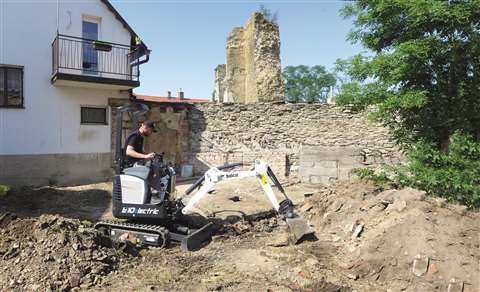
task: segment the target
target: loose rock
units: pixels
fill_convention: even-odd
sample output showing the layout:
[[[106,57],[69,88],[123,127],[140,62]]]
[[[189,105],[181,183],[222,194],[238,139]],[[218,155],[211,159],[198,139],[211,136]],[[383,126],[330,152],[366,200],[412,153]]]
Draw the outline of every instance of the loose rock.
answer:
[[[4,267],[0,276],[0,291],[15,290],[21,291],[25,290],[64,291],[80,286],[89,287],[90,278],[96,279],[96,283],[100,283],[102,278],[117,268],[121,259],[128,256],[102,244],[110,242],[90,227],[83,226],[79,220],[69,219],[52,215],[43,215],[36,219],[18,219],[11,221],[0,230],[0,250],[8,248],[7,252],[0,261],[0,267]],[[82,225],[82,232],[78,231]]]
[[[352,239],[356,239],[355,238],[359,237],[363,230],[364,226],[364,224],[358,224],[354,229],[352,236]]]
[[[413,263],[413,273],[417,276],[423,276],[427,271],[429,264],[429,257],[427,256],[421,255],[417,255],[414,260]]]
[[[448,286],[447,292],[463,292],[464,285],[463,281],[457,280],[459,279],[452,278]]]
[[[308,202],[306,203],[301,207],[299,209],[300,212],[307,212],[313,208],[313,205],[310,203]]]

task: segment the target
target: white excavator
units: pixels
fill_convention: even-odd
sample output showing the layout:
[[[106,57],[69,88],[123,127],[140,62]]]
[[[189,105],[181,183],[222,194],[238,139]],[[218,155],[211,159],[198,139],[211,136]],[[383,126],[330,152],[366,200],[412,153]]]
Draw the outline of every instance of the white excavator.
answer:
[[[256,159],[252,164],[251,170],[245,170],[233,171],[237,167],[247,165],[243,163],[230,164],[211,168],[200,178],[186,190],[185,194],[174,199],[171,195],[175,190],[175,171],[171,164],[165,163],[162,155],[156,155],[154,159],[143,165],[127,166],[124,162],[124,150],[121,146],[121,132],[123,120],[122,114],[126,112],[131,114],[133,127],[138,126],[138,118],[147,112],[148,108],[145,104],[135,103],[117,109],[116,132],[116,149],[115,154],[116,172],[113,178],[112,211],[115,218],[127,220],[102,221],[95,224],[96,228],[114,240],[118,240],[126,237],[133,238],[140,244],[162,247],[166,247],[172,242],[179,242],[182,250],[189,251],[197,250],[211,239],[215,227],[211,221],[200,228],[191,228],[192,214],[196,211],[195,207],[216,184],[223,181],[237,180],[248,177],[256,177],[264,192],[279,216],[286,222],[292,243],[296,243],[308,234],[312,234],[313,230],[306,220],[294,210],[294,205],[267,163]],[[271,184],[282,194],[282,200],[278,200]],[[159,199],[152,199],[152,194],[156,195]]]

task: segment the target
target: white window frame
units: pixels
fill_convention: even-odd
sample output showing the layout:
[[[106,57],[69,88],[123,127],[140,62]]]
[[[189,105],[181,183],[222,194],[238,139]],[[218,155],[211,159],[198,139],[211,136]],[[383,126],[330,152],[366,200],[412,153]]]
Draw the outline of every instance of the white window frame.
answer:
[[[82,14],[81,23],[81,34],[83,39],[83,23],[84,21],[94,23],[98,24],[97,25],[97,38],[98,40],[102,40],[102,28],[101,22],[102,24],[102,19],[101,17],[84,14]],[[100,61],[102,59],[97,56],[97,71],[101,71],[102,65]],[[101,72],[97,72],[96,74],[88,74],[88,71],[84,72],[81,73],[83,74],[90,75],[99,77],[103,76]]]

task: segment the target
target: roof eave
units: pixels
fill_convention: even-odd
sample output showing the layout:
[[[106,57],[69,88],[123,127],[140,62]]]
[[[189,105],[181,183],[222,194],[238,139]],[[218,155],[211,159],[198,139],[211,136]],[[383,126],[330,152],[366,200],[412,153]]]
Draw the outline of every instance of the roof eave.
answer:
[[[126,21],[113,6],[108,0],[99,0],[103,3],[107,6],[107,7],[123,25],[130,33],[133,38],[138,37],[138,36],[132,28]],[[150,51],[146,45],[142,40],[140,43],[140,44],[144,49],[145,52],[150,52]]]

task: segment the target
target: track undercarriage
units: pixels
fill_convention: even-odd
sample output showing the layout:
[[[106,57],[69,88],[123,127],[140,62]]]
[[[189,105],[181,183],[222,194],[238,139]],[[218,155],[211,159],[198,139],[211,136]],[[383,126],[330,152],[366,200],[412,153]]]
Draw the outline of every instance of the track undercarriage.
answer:
[[[164,248],[173,243],[180,244],[181,249],[184,251],[195,251],[211,240],[211,236],[213,231],[213,224],[209,223],[198,229],[194,229],[179,225],[173,226],[169,229],[160,225],[145,224],[117,221],[101,221],[95,224],[95,228],[111,238],[113,241],[123,241],[127,240],[135,244],[139,244],[145,246],[152,246]]]

